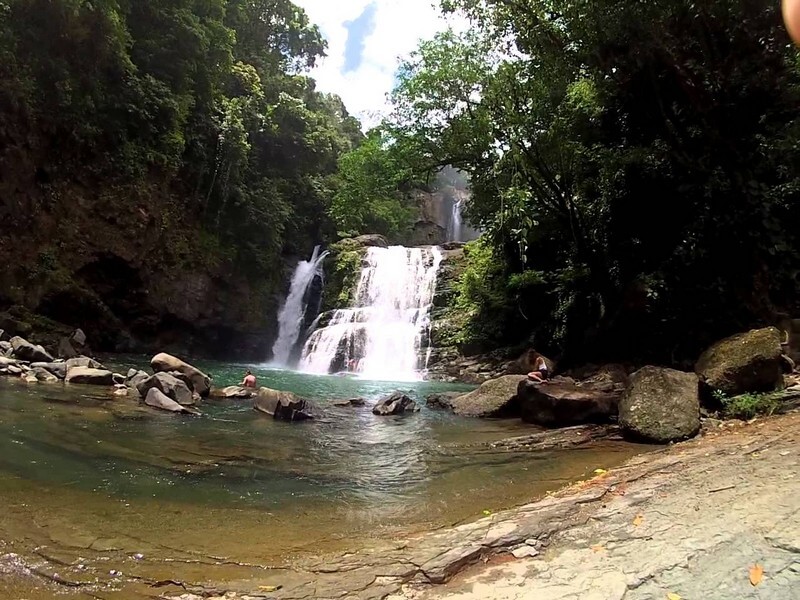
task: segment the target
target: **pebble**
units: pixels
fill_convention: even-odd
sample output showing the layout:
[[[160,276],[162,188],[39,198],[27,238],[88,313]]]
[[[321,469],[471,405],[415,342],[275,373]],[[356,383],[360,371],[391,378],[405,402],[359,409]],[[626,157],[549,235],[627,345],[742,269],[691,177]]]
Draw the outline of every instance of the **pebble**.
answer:
[[[532,546],[528,545],[522,545],[512,550],[511,552],[514,557],[519,559],[529,557],[533,557],[539,554],[538,550]]]

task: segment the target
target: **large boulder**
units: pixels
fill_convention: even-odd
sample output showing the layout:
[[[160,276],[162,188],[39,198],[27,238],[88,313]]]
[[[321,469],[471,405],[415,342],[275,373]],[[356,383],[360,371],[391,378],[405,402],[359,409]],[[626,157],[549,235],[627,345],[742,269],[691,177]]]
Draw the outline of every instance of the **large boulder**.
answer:
[[[717,390],[730,397],[749,392],[761,392],[781,389],[783,380],[781,354],[781,335],[777,328],[769,327],[735,335],[716,343],[703,353],[696,363],[695,370],[705,388],[711,391]]]
[[[578,384],[571,380],[557,379],[542,383],[536,383],[526,379],[519,382],[517,392],[520,413],[523,421],[551,428],[564,427],[583,424],[606,424],[616,416],[620,393],[607,392]]]
[[[272,416],[275,420],[290,421],[303,421],[313,418],[310,412],[310,406],[307,401],[290,392],[274,390],[267,388],[260,388],[254,402],[254,409],[258,411]]]
[[[0,354],[7,354],[13,352],[13,347],[11,343],[7,341],[0,341]]]
[[[78,352],[74,349],[68,338],[62,337],[59,342],[57,349],[57,353],[59,358],[65,359],[69,359],[74,358],[78,356]]]
[[[148,391],[144,399],[145,404],[154,408],[166,411],[187,414],[200,415],[201,413],[194,408],[183,406],[167,396],[156,387],[152,387]]]
[[[146,397],[150,389],[155,388],[171,399],[183,406],[194,404],[193,393],[184,382],[180,380],[168,373],[159,372],[136,384],[136,389],[142,397]]]
[[[200,370],[173,356],[165,353],[160,353],[151,359],[151,366],[155,372],[171,372],[176,371],[188,377],[191,381],[193,390],[201,396],[205,397],[209,395],[211,388],[211,378]]]
[[[10,339],[14,356],[22,360],[33,362],[53,362],[54,357],[47,352],[42,346],[33,344],[21,337],[17,336]]]
[[[453,399],[452,404],[455,413],[462,416],[487,418],[496,417],[517,417],[520,413],[517,398],[517,389],[519,384],[526,379],[518,375],[506,375],[495,379],[491,379],[483,383],[478,389]]]
[[[372,411],[374,415],[383,416],[398,415],[408,413],[419,412],[419,408],[414,400],[401,392],[396,392],[381,399],[373,406]]]
[[[114,386],[113,372],[107,370],[88,367],[81,367],[79,366],[68,369],[66,379],[66,383]]]
[[[32,368],[41,368],[46,370],[59,379],[64,380],[67,374],[67,365],[63,362],[38,362],[30,364]]]
[[[700,411],[698,378],[696,374],[683,372],[660,367],[646,366],[630,376],[630,384],[619,404],[619,422],[625,434],[635,439],[655,443],[667,443],[693,437],[700,429]]]

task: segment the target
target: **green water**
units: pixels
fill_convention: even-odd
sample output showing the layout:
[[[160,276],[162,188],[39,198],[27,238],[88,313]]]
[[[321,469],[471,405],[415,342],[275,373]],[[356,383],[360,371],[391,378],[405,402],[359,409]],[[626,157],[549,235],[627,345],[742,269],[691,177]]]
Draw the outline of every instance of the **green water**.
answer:
[[[103,561],[141,551],[154,559],[172,560],[176,554],[227,556],[242,562],[290,561],[301,555],[354,550],[375,541],[481,517],[482,513],[518,505],[591,473],[595,468],[613,466],[640,450],[625,443],[580,450],[532,453],[493,450],[487,442],[530,432],[520,421],[473,420],[423,408],[420,413],[397,417],[376,417],[370,407],[382,395],[401,388],[422,402],[429,392],[471,388],[452,384],[371,382],[339,377],[320,377],[260,368],[254,370],[260,385],[296,392],[313,402],[316,419],[306,423],[278,423],[253,410],[250,401],[203,401],[199,418],[158,412],[141,406],[135,397],[114,397],[109,390],[84,386],[25,384],[17,380],[0,379],[0,504],[0,543],[22,555],[44,547],[68,565],[80,560]],[[216,386],[238,383],[245,367],[197,363],[214,377]],[[334,400],[365,397],[366,407],[335,408]],[[133,361],[116,358],[118,371]]]

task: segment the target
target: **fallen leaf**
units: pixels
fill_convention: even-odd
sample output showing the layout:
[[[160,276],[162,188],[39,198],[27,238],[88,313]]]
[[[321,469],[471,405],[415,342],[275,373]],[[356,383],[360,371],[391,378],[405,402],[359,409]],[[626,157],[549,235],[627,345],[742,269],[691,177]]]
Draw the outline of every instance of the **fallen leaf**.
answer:
[[[603,545],[599,544],[591,546],[591,550],[596,553],[606,551],[606,549]]]
[[[283,587],[281,586],[261,585],[263,586],[259,586],[259,590],[262,591],[269,593],[274,592],[279,590]]]
[[[600,468],[599,468],[594,471],[594,474],[599,475],[606,474],[608,471],[604,469]]]
[[[762,581],[763,575],[763,567],[757,563],[753,566],[749,568],[749,578],[751,585],[756,586]]]
[[[486,509],[482,511],[483,514],[487,516],[491,515],[493,513],[490,510]]]
[[[670,600],[682,600],[681,596],[675,593],[668,593],[667,595],[667,599]]]
[[[633,525],[637,527],[643,522],[644,517],[640,514],[635,517],[633,521]]]

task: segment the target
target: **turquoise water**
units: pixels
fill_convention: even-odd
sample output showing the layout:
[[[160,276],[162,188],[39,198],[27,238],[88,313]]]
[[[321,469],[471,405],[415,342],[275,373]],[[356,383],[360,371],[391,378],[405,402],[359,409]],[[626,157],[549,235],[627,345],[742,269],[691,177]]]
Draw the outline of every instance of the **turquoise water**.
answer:
[[[515,452],[492,448],[490,442],[532,431],[518,420],[506,421],[465,419],[423,407],[426,394],[470,387],[438,383],[399,384],[253,368],[260,385],[296,392],[312,402],[316,419],[302,423],[281,423],[253,410],[250,401],[204,400],[199,406],[204,416],[194,417],[160,412],[142,406],[137,397],[114,397],[111,390],[86,386],[31,384],[0,378],[0,510],[0,547],[24,556],[41,557],[42,547],[64,564],[85,565],[95,573],[107,573],[113,564],[130,570],[130,556],[142,552],[148,560],[136,564],[156,578],[195,576],[193,557],[225,556],[228,560],[251,564],[277,564],[311,554],[357,550],[404,535],[471,520],[493,511],[518,505],[625,460],[642,449],[624,443],[548,452]],[[382,395],[400,389],[423,403],[420,413],[394,417],[376,417],[370,407]],[[219,386],[240,382],[246,366],[199,362]],[[140,359],[118,357],[104,362],[122,372]],[[365,407],[334,407],[334,400],[365,397]],[[223,577],[237,577],[234,565]]]

